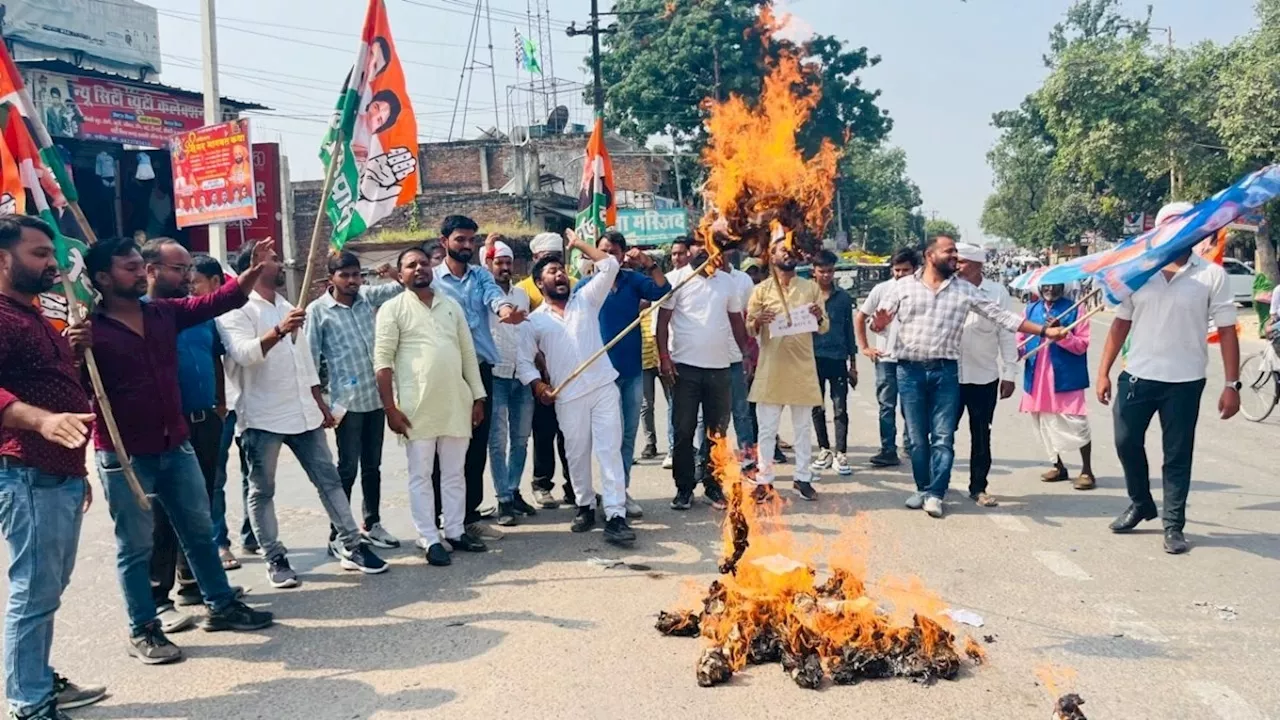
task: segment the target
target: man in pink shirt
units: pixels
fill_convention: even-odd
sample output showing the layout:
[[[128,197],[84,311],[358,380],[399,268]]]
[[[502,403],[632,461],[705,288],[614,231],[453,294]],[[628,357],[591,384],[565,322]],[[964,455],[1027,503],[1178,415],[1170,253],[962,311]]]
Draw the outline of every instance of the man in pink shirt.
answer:
[[[1072,485],[1076,490],[1090,490],[1096,486],[1091,464],[1091,440],[1085,391],[1090,385],[1088,370],[1089,322],[1082,322],[1065,338],[1027,359],[1024,375],[1025,393],[1019,411],[1030,414],[1054,467],[1041,476],[1046,483],[1070,480],[1068,470],[1062,459],[1065,453],[1080,450],[1083,468]],[[1084,309],[1073,307],[1073,301],[1065,296],[1064,285],[1042,285],[1039,299],[1027,306],[1025,314],[1028,321],[1047,326],[1070,326]],[[1020,350],[1024,355],[1036,349],[1043,339],[1031,335],[1030,342]],[[1020,335],[1020,343],[1027,337]]]

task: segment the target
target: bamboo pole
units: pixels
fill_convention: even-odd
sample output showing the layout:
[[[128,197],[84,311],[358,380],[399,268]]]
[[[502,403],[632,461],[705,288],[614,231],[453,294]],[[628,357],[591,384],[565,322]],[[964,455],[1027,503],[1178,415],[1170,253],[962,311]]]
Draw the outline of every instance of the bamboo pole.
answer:
[[[315,255],[325,213],[325,207],[331,192],[336,171],[341,162],[343,155],[341,148],[343,138],[340,128],[335,137],[330,159],[322,185],[322,190],[308,250],[307,257],[299,299],[297,306],[305,308],[308,303],[311,284],[315,266]]]
[[[1100,294],[1102,288],[1097,288],[1084,296],[1074,304],[1051,320],[1059,320],[1077,308],[1086,303],[1094,296]],[[1034,337],[1034,336],[1025,339],[1019,344],[1018,349],[1020,350],[1028,344]]]
[[[1099,305],[1078,319],[1070,325],[1065,328],[1070,331],[1082,323],[1087,321],[1092,317],[1100,312],[1104,309],[1104,305]],[[1026,354],[1022,359],[1025,360],[1033,356],[1045,348],[1053,344],[1053,341],[1046,341]]]
[[[151,510],[151,504],[138,479],[123,441],[92,350],[88,348],[84,353],[84,364],[90,378],[92,388],[127,484],[143,510]],[[35,108],[27,88],[21,84],[20,78],[13,78],[18,87],[19,102],[36,135],[35,139],[41,149],[49,149],[54,147],[53,141]],[[74,287],[69,277],[60,269],[61,284],[68,303],[68,321],[70,326],[77,326],[83,322]],[[96,235],[78,203],[68,202],[69,208],[87,243],[91,245],[97,242]],[[13,68],[12,62],[7,62],[7,67]]]

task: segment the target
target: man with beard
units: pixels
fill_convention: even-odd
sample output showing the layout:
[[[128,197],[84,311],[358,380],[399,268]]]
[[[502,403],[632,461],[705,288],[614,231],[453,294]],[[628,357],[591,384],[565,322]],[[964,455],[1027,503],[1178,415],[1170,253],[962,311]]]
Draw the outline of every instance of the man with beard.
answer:
[[[167,515],[210,612],[203,624],[204,630],[257,630],[272,624],[272,613],[253,610],[237,600],[220,561],[214,537],[207,487],[192,445],[179,391],[177,333],[242,306],[262,272],[271,244],[263,241],[252,249],[253,262],[235,283],[228,283],[210,296],[143,300],[148,288],[147,265],[131,239],[104,239],[90,248],[85,258],[86,271],[103,299],[93,314],[93,349],[110,405],[128,411],[117,414],[120,436],[144,492],[154,497]],[[153,547],[153,513],[141,507],[131,491],[99,408],[94,434],[99,475],[115,525],[118,573],[132,630],[127,651],[146,665],[180,661],[183,653],[168,640],[157,617],[148,569]]]
[[[90,704],[105,698],[105,687],[79,687],[56,674],[49,665],[57,610],[72,575],[83,514],[92,502],[84,451],[94,417],[86,394],[79,383],[77,352],[87,345],[92,331],[87,322],[60,335],[33,304],[37,296],[52,289],[58,272],[51,227],[31,216],[0,217],[0,497],[0,528],[9,546],[9,593],[5,622],[6,650],[4,664],[5,691],[11,718],[26,720],[63,720],[61,710]]]
[[[909,509],[923,509],[932,517],[941,519],[954,459],[954,437],[960,398],[958,364],[961,354],[961,335],[969,312],[974,312],[1007,330],[1024,332],[1057,341],[1069,334],[1061,327],[1047,327],[1026,321],[977,292],[974,284],[954,279],[959,264],[955,240],[945,235],[935,236],[926,247],[924,268],[894,282],[877,308],[871,329],[883,333],[896,317],[900,324],[893,354],[897,359],[898,384],[911,443],[912,470],[917,490],[905,501]]]
[[[190,442],[203,476],[212,511],[223,420],[215,408],[225,407],[220,358],[222,352],[214,320],[209,319],[182,330],[177,337],[178,381]],[[162,629],[167,634],[184,631],[194,624],[195,618],[177,610],[170,596],[176,577],[179,583],[178,604],[197,605],[202,603],[201,594],[163,507],[157,503],[154,508],[153,550],[150,564],[152,592]],[[145,264],[148,287],[146,301],[187,298],[191,293],[193,261],[187,250],[176,241],[168,238],[156,238],[139,250]],[[227,570],[226,556],[230,553],[219,546],[220,561]]]
[[[245,306],[218,319],[219,333],[227,353],[227,376],[236,393],[236,423],[249,469],[249,512],[252,529],[266,560],[268,581],[276,588],[294,588],[301,584],[287,557],[287,548],[280,540],[274,501],[277,465],[282,446],[288,446],[317,492],[331,525],[338,528],[337,539],[328,545],[329,556],[338,558],[342,569],[375,575],[387,571],[387,564],[362,542],[323,430],[336,424],[321,389],[306,333],[300,333],[306,313],[288,302],[278,293],[285,280],[276,255],[266,242],[264,265]],[[242,273],[249,269],[250,260],[243,252],[237,260],[237,270]]]
[[[672,287],[677,287],[692,273],[700,274],[666,301],[660,308],[656,334],[661,372],[665,383],[672,384],[673,413],[674,421],[673,472],[677,493],[671,503],[673,510],[688,510],[691,506],[694,491],[699,480],[703,482],[707,500],[715,509],[724,509],[726,503],[722,488],[709,469],[709,452],[695,458],[694,442],[700,409],[707,434],[701,441],[706,445],[712,437],[723,437],[727,431],[731,412],[730,354],[729,343],[735,341],[746,356],[748,337],[743,318],[742,298],[729,274],[717,268],[707,275],[702,266],[709,260],[705,245],[695,245],[691,264],[666,276]]]
[[[473,431],[466,455],[466,525],[470,535],[484,539],[499,539],[501,535],[480,521],[479,509],[484,493],[484,475],[489,445],[493,367],[500,359],[491,330],[491,316],[495,315],[503,323],[520,324],[526,316],[510,302],[487,269],[471,264],[478,225],[469,217],[453,214],[444,219],[441,229],[441,238],[446,251],[445,262],[433,268],[433,286],[435,292],[444,294],[461,306],[466,317],[478,359],[485,392],[484,397],[483,418]]]
[[[614,286],[620,267],[615,257],[580,240],[573,231],[568,231],[571,244],[593,263],[592,280],[571,297],[569,279],[562,260],[555,256],[544,257],[532,268],[545,300],[541,308],[530,315],[527,327],[521,329],[522,341],[518,360],[520,379],[533,385],[533,392],[541,404],[557,404],[557,417],[562,422],[578,507],[571,531],[577,533],[588,532],[595,524],[596,498],[592,480],[592,454],[601,468],[606,541],[618,545],[631,545],[637,536],[627,523],[625,479],[621,450],[622,418],[616,371],[608,358],[598,358],[558,393],[554,392],[577,368],[603,348],[600,326],[601,310]],[[543,354],[549,382],[535,364],[535,355]]]
[[[544,509],[554,509],[562,504],[553,497],[554,481],[557,451],[559,455],[564,480],[563,487],[565,505],[576,506],[565,448],[564,436],[560,430],[554,405],[534,403],[532,429],[534,458],[533,463],[533,486],[535,502]],[[553,256],[563,258],[563,238],[556,233],[544,232],[534,236],[529,245],[535,265],[544,258]],[[533,275],[518,282],[517,287],[525,292],[530,301],[530,312],[537,310],[544,299]],[[576,280],[570,276],[569,282],[571,293],[576,284]],[[544,380],[548,380],[544,370]]]
[[[790,324],[789,309],[806,309],[817,321],[817,334],[827,333],[830,323],[822,303],[822,292],[817,282],[796,276],[797,257],[784,240],[778,240],[770,247],[773,277],[754,287],[747,310],[748,330],[759,339],[759,365],[750,393],[750,400],[756,403],[759,426],[759,471],[756,478],[755,500],[765,502],[772,492],[774,473],[773,455],[783,412],[789,409],[796,440],[796,453],[793,483],[796,493],[805,500],[812,501],[818,497],[811,483],[814,478],[811,426],[814,408],[823,403],[812,333],[774,334],[782,329],[774,320],[781,319]]]
[[[371,287],[365,286],[360,261],[352,252],[342,252],[329,257],[330,286],[327,292],[308,306],[304,325],[315,366],[327,363],[328,394],[332,409],[344,409],[335,431],[338,453],[337,469],[345,495],[350,499],[358,468],[361,476],[363,511],[362,538],[373,546],[386,549],[399,547],[401,542],[381,526],[379,510],[381,483],[380,469],[386,417],[379,399],[371,361],[374,343],[375,314],[378,308],[403,291],[403,285],[393,282]],[[329,543],[337,539],[337,528],[331,525]]]
[[[481,539],[470,534],[465,525],[467,490],[463,477],[466,455],[476,427],[482,424],[486,390],[464,310],[451,298],[434,290],[434,273],[427,255],[417,247],[404,250],[397,259],[400,282],[409,290],[386,304],[378,314],[373,362],[380,397],[390,429],[407,440],[410,510],[419,538],[417,545],[431,566],[451,565],[449,549],[483,553],[487,548]],[[438,510],[430,480],[438,457],[440,502]],[[435,523],[442,514],[443,538],[449,545],[447,550]]]

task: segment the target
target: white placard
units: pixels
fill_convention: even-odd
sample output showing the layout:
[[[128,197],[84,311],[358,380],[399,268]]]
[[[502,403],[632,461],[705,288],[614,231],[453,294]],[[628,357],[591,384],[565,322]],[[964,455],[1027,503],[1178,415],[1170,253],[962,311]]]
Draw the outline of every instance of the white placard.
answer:
[[[808,333],[817,333],[819,329],[818,319],[812,313],[809,306],[805,306],[791,309],[789,320],[787,316],[779,316],[769,324],[770,337],[780,337]]]

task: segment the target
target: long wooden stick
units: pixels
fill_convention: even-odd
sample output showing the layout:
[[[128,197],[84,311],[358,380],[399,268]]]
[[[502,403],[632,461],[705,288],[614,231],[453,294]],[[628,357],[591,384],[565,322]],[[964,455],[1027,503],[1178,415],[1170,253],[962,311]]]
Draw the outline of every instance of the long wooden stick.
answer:
[[[333,184],[335,174],[344,154],[341,150],[342,140],[342,133],[340,128],[336,135],[330,159],[322,186],[321,198],[313,228],[307,255],[306,265],[297,306],[305,308],[308,303],[315,264],[315,254],[325,214],[325,209]]]
[[[1084,296],[1074,304],[1051,320],[1059,320],[1077,308],[1084,304],[1094,296],[1101,292],[1101,288],[1097,288]],[[1023,340],[1018,346],[1019,351],[1025,346],[1036,336],[1031,336]]]
[[[85,367],[89,375],[92,388],[127,484],[143,510],[150,511],[151,504],[137,477],[119,431],[93,352],[91,348],[85,350],[84,357]],[[36,134],[36,141],[43,150],[53,148],[54,144],[40,116],[36,111],[28,90],[15,78],[19,85],[18,89],[19,101]],[[62,288],[68,303],[68,321],[71,326],[79,325],[83,320],[74,287],[69,277],[60,270]],[[97,242],[96,235],[78,203],[70,202],[69,207],[87,243],[91,245]]]
[[[1065,328],[1070,331],[1080,324],[1087,321],[1092,317],[1100,312],[1104,309],[1105,305],[1100,305],[1090,311]],[[1046,341],[1026,354],[1022,359],[1026,360],[1050,345],[1054,344],[1053,341]]]

